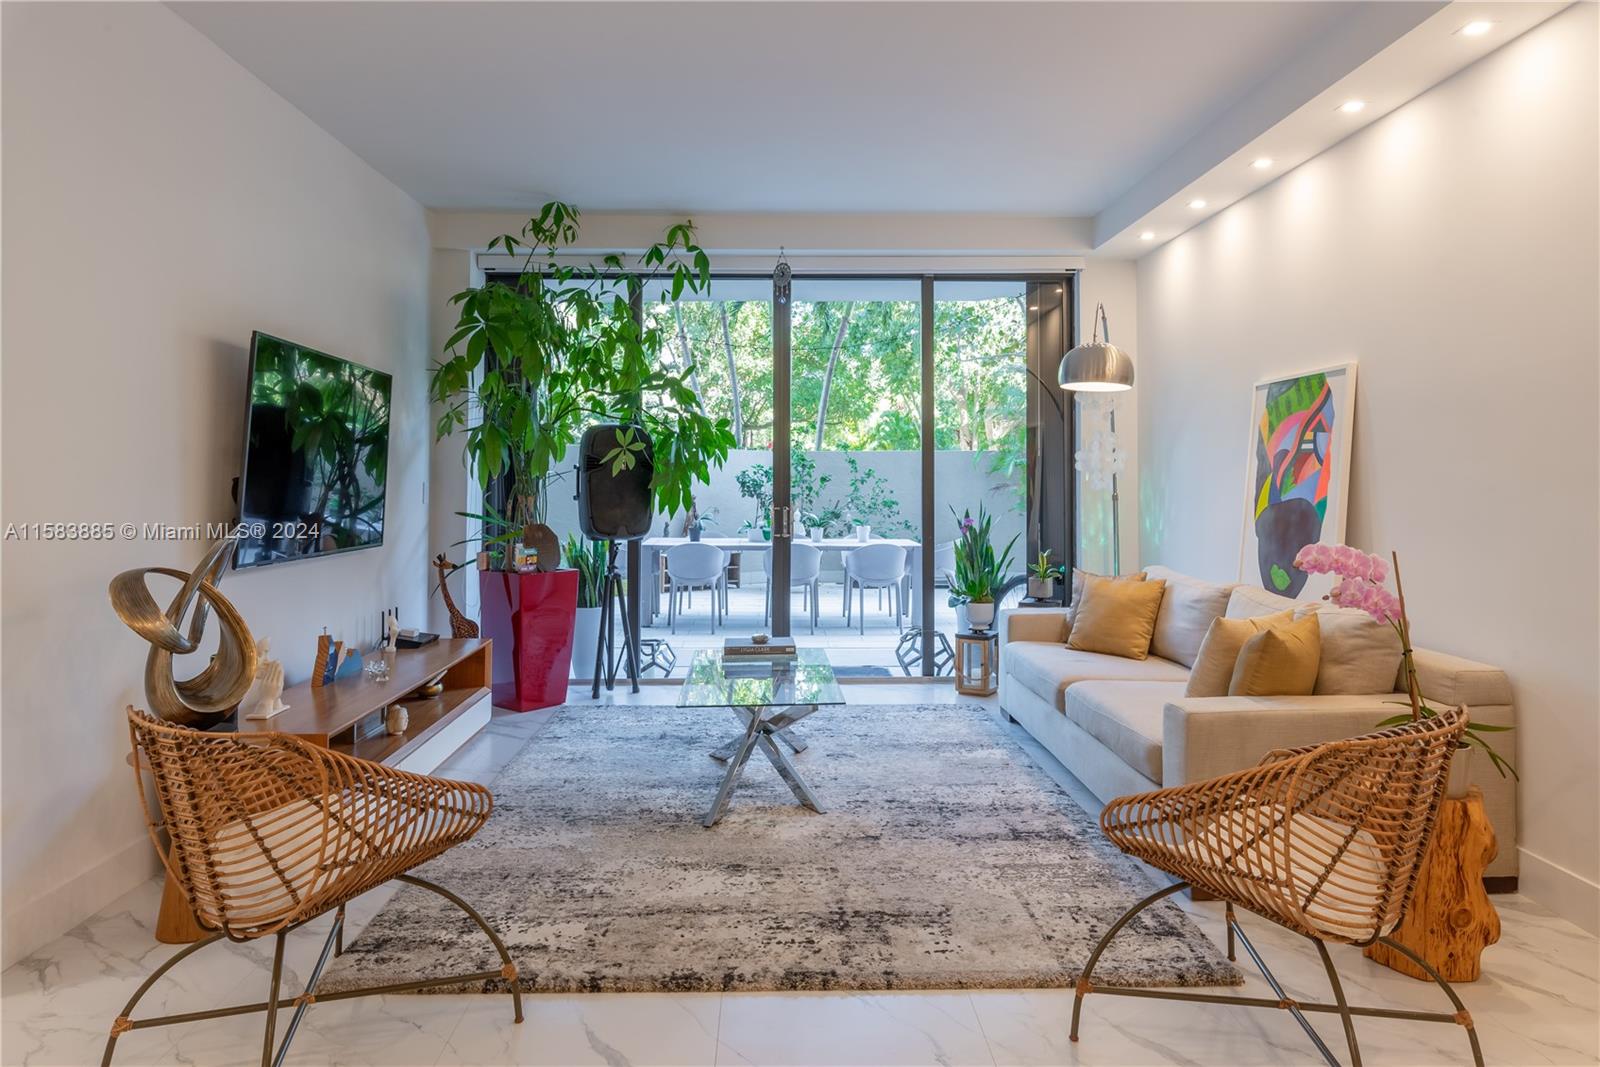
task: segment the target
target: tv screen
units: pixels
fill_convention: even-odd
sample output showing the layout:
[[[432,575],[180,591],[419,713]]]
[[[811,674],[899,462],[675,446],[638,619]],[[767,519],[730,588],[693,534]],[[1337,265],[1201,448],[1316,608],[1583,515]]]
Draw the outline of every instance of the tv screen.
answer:
[[[381,545],[383,534],[392,376],[258,331],[252,335],[247,419],[239,504],[240,538],[235,555],[235,567],[256,566]]]

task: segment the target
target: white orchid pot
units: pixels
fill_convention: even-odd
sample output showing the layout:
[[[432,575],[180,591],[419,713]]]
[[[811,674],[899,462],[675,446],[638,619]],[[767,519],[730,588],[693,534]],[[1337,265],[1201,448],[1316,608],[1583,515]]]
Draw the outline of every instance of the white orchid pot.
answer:
[[[598,607],[578,607],[575,613],[574,637],[571,670],[572,678],[590,679],[593,673],[599,640],[599,631],[602,609]]]
[[[1461,799],[1466,797],[1471,787],[1472,748],[1458,748],[1453,754],[1446,792],[1447,798]]]
[[[761,527],[750,527],[747,532],[747,541],[756,543],[763,542],[765,538]]]
[[[993,623],[995,606],[992,602],[984,603],[972,602],[967,605],[967,618],[970,631],[984,631],[989,629]]]

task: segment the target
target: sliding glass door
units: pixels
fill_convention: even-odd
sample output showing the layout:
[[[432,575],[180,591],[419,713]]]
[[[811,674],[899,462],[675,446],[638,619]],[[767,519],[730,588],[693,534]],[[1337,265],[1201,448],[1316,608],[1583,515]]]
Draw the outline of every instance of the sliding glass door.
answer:
[[[708,291],[670,306],[646,291],[640,308],[666,329],[664,358],[690,370],[689,381],[708,414],[728,420],[738,447],[695,495],[692,514],[659,517],[639,553],[637,595],[643,636],[672,646],[680,674],[695,650],[759,632],[793,637],[800,646],[821,646],[844,677],[931,676],[949,671],[941,654],[958,628],[953,550],[964,515],[989,515],[996,551],[1012,548],[1002,579],[1012,602],[1020,599],[1025,565],[1044,547],[1054,563],[1070,565],[1068,450],[1070,411],[1053,379],[1070,335],[1071,281],[1069,277],[801,276],[784,285],[769,277],[717,277]],[[677,549],[694,542],[720,550],[720,570],[703,560],[710,548]]]

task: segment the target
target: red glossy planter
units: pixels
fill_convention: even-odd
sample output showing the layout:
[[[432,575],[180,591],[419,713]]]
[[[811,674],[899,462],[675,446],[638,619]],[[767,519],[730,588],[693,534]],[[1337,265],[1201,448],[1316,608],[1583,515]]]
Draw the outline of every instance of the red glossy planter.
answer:
[[[520,712],[558,705],[566,700],[571,661],[578,590],[578,571],[567,569],[538,573],[479,571],[482,635],[494,639],[493,704]]]

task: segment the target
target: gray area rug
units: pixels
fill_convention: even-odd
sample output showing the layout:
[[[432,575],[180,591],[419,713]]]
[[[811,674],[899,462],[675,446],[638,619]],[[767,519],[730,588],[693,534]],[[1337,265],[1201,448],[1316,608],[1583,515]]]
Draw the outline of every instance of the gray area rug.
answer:
[[[982,708],[958,704],[825,707],[799,727],[811,747],[795,759],[829,808],[824,815],[800,808],[760,752],[753,755],[729,812],[713,830],[700,826],[723,772],[707,754],[739,729],[729,710],[610,706],[564,706],[493,783],[496,810],[477,837],[418,870],[473,902],[505,938],[527,991],[574,992],[1055,987],[1072,985],[1099,935],[1131,904],[1151,891],[1135,864],[1104,841],[1096,824]],[[494,954],[481,932],[437,895],[404,886],[330,968],[321,988],[331,990],[491,968]],[[1126,927],[1096,968],[1099,982],[1144,986],[1239,984],[1239,974],[1178,907],[1164,901]]]

